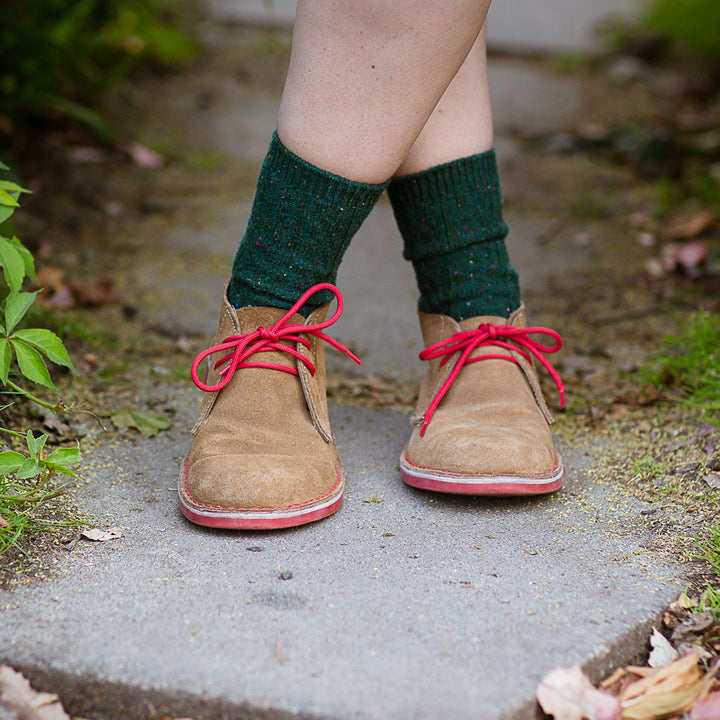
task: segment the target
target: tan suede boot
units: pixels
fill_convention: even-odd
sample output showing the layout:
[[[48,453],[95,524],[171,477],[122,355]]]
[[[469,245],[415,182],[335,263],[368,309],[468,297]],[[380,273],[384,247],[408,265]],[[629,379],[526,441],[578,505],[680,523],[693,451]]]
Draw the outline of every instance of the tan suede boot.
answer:
[[[493,316],[476,317],[459,323],[447,316],[419,313],[426,349],[419,357],[429,360],[430,366],[422,383],[413,423],[415,427],[408,445],[401,457],[401,476],[406,483],[419,488],[451,493],[483,495],[530,495],[550,492],[562,486],[563,470],[561,458],[554,449],[549,427],[552,418],[544,400],[532,362],[534,356],[554,375],[562,396],[562,382],[542,354],[559,350],[562,343],[558,334],[544,328],[525,328],[524,306],[507,319]],[[530,337],[540,332],[553,337],[555,345],[548,347]]]
[[[195,440],[181,467],[179,486],[180,508],[186,517],[197,524],[214,527],[246,529],[267,529],[294,526],[317,520],[336,511],[342,503],[344,476],[329,421],[325,389],[324,340],[356,359],[350,352],[320,331],[337,319],[342,311],[342,297],[337,289],[325,283],[306,292],[290,311],[263,307],[234,309],[224,297],[214,346],[200,354],[193,365],[193,380],[206,392],[194,430]],[[325,321],[328,305],[318,309],[306,319],[294,313],[313,292],[323,288],[333,290],[339,303],[334,315]],[[203,381],[198,376],[198,367],[207,360],[207,374]]]

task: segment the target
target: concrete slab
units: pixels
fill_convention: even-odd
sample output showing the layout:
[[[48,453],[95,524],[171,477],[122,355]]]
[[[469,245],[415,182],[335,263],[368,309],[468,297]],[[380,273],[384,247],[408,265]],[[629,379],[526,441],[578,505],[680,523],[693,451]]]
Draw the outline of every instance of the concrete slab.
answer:
[[[601,43],[596,32],[597,27],[610,19],[634,17],[641,9],[641,0],[552,0],[542,3],[529,3],[523,0],[503,0],[492,4],[488,24],[488,38],[491,46],[503,49],[539,51],[588,50],[598,49]],[[291,25],[294,20],[296,0],[210,0],[209,5],[210,14],[214,19],[226,22],[238,22],[280,25]]]
[[[652,539],[631,530],[641,504],[608,496],[606,488],[588,483],[583,473],[592,461],[592,448],[560,446],[570,470],[565,490],[540,500],[477,500],[425,494],[402,485],[396,463],[409,430],[408,417],[398,413],[334,405],[332,418],[349,479],[345,505],[339,513],[322,522],[282,533],[216,532],[190,525],[178,512],[175,491],[176,469],[190,442],[186,429],[195,417],[197,393],[183,390],[171,400],[178,411],[173,429],[153,439],[102,438],[83,466],[88,480],[76,494],[101,527],[120,525],[125,537],[106,543],[82,543],[58,563],[58,580],[0,593],[0,660],[62,683],[65,702],[76,709],[87,708],[90,687],[94,688],[92,717],[101,719],[110,699],[117,717],[153,691],[167,700],[153,699],[153,713],[160,715],[176,696],[175,713],[196,714],[204,697],[224,702],[226,715],[206,710],[202,717],[285,717],[284,711],[306,717],[417,720],[443,718],[497,720],[524,709],[542,675],[557,665],[606,661],[612,646],[637,625],[649,621],[679,590],[674,570],[643,550]]]

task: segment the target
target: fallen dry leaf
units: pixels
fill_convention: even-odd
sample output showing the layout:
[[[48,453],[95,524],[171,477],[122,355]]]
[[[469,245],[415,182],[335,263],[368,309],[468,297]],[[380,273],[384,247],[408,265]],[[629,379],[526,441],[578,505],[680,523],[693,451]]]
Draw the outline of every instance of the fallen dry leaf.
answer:
[[[667,666],[652,670],[647,676],[628,686],[621,696],[622,708],[622,720],[660,720],[688,712],[714,682],[715,669],[704,676],[698,664],[700,658],[693,652]]]
[[[668,666],[678,658],[678,652],[668,640],[658,630],[654,628],[650,639],[650,643],[653,648],[648,659],[649,667],[656,668]]]
[[[85,284],[75,281],[71,281],[69,285],[73,298],[79,305],[91,307],[99,307],[116,301],[119,298],[113,289],[114,283],[111,278],[103,277],[99,277],[94,282]]]
[[[542,679],[536,691],[536,698],[544,712],[552,716],[557,720],[582,720],[586,718],[593,720],[620,720],[622,708],[618,699],[608,693],[593,687],[581,668],[577,667],[569,668],[558,668],[552,671]]]
[[[98,528],[93,528],[81,531],[81,536],[86,539],[91,541],[104,542],[116,539],[122,538],[123,534],[120,528],[116,527],[113,527],[104,532]]]
[[[40,693],[34,690],[27,679],[20,673],[7,666],[0,666],[0,703],[16,714],[18,720],[70,720],[56,695],[47,693]]]
[[[0,527],[9,527],[10,525],[0,514]]]
[[[695,705],[690,715],[689,720],[718,720],[720,717],[720,692],[716,692],[703,699],[699,700]]]
[[[677,239],[690,239],[696,237],[712,227],[717,218],[715,212],[711,210],[704,210],[695,213],[683,215],[675,218],[667,230],[667,234],[670,238]]]

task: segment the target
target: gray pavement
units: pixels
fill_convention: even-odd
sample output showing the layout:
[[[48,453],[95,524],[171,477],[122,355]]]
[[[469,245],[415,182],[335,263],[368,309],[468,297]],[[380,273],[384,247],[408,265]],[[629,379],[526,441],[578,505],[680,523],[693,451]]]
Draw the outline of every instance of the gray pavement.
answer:
[[[679,571],[646,549],[654,540],[635,521],[645,507],[592,482],[590,471],[601,450],[588,438],[556,438],[568,470],[565,489],[549,497],[532,500],[481,500],[426,494],[401,484],[397,459],[410,431],[407,415],[338,405],[330,410],[348,478],[345,506],[335,515],[314,525],[274,534],[211,531],[188,524],[178,512],[175,485],[177,468],[190,443],[190,428],[200,399],[189,387],[157,385],[146,388],[149,400],[176,408],[173,427],[155,438],[101,437],[88,447],[78,499],[99,527],[121,526],[124,537],[105,543],[84,542],[58,560],[57,579],[0,593],[0,658],[43,680],[43,689],[59,691],[74,714],[93,718],[158,717],[164,713],[195,718],[306,718],[415,720],[533,718],[532,695],[538,679],[557,665],[590,664],[599,670],[636,657],[640,645],[634,638],[682,588]],[[347,253],[339,280],[347,301],[347,312],[332,333],[361,351],[365,371],[401,380],[420,376],[420,339],[414,316],[416,292],[411,269],[403,260],[389,205],[379,204]],[[213,332],[222,275],[172,279],[148,267],[137,269],[136,285],[166,298],[148,310],[187,334]],[[277,99],[226,96],[212,118],[204,117],[206,147],[229,153],[238,146],[237,127],[254,127],[240,159],[260,161]],[[546,127],[571,122],[579,106],[572,85],[557,85],[546,77],[527,84],[543,96],[556,89],[563,102],[541,103],[530,89],[523,96],[528,106],[508,109],[510,80],[534,71],[502,64],[494,66],[497,116]],[[511,216],[510,252],[527,288],[539,288],[585,260],[580,249],[565,257],[549,257],[537,243],[543,220]],[[213,226],[173,231],[159,242],[192,252],[210,248],[229,262],[248,211],[247,197],[221,211]],[[501,119],[498,147],[516,151]],[[332,359],[333,368],[347,370],[340,360]]]
[[[0,593],[2,660],[52,678],[63,677],[62,696],[77,713],[88,701],[88,683],[101,681],[90,716],[107,701],[101,683],[128,688],[128,695],[112,703],[130,705],[146,694],[191,695],[179,713],[196,717],[201,698],[220,699],[237,707],[227,717],[261,716],[261,708],[297,713],[302,717],[491,720],[519,711],[521,717],[532,717],[528,704],[539,677],[557,665],[624,660],[636,647],[615,644],[639,624],[645,624],[680,591],[675,572],[642,549],[648,539],[626,530],[643,506],[609,499],[607,488],[591,484],[583,472],[592,463],[593,448],[559,443],[570,471],[564,491],[540,500],[482,500],[435,496],[406,488],[400,480],[396,461],[410,428],[405,414],[334,405],[332,417],[349,480],[346,501],[339,514],[313,525],[277,534],[208,531],[185,522],[177,509],[174,486],[177,466],[190,441],[186,430],[196,411],[196,393],[187,391],[172,400],[179,412],[173,429],[151,440],[103,440],[91,453],[80,498],[99,526],[120,525],[125,537],[103,544],[83,543],[60,563],[58,580]]]

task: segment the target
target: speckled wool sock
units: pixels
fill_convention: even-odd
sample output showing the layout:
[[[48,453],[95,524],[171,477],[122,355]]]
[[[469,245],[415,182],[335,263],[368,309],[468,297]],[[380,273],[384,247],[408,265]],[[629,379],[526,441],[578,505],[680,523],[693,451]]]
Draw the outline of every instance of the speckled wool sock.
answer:
[[[392,179],[388,189],[396,220],[405,244],[404,256],[413,263],[420,292],[419,308],[422,312],[444,314],[458,321],[480,315],[508,316],[519,307],[521,300],[517,273],[510,264],[505,243],[508,228],[503,219],[499,176],[494,149],[485,153],[461,159],[414,174]]]
[[[290,308],[305,290],[320,282],[335,283],[338,267],[353,236],[369,213],[387,184],[373,185],[351,181],[324,171],[303,160],[284,147],[275,132],[260,172],[250,220],[234,260],[228,292],[228,301],[237,307],[259,306]],[[332,295],[327,292],[313,295],[300,311],[306,316],[316,308],[332,299]]]

